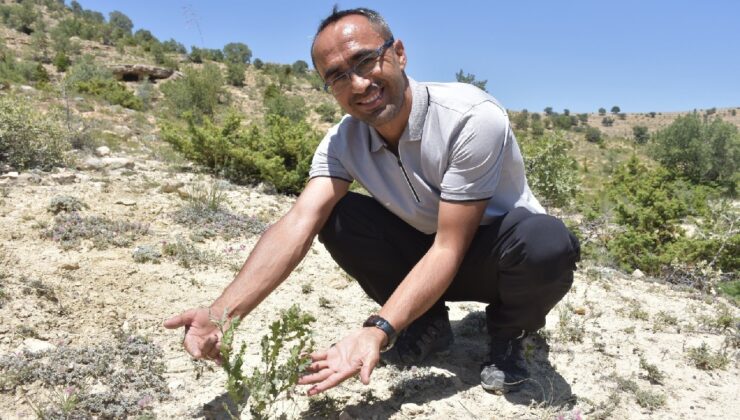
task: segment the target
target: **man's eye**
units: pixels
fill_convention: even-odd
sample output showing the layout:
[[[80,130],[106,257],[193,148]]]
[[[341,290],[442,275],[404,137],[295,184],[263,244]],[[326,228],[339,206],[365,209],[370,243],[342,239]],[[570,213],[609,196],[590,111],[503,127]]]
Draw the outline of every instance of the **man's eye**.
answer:
[[[367,57],[360,61],[356,66],[357,71],[361,73],[366,73],[373,68],[375,63],[376,57]]]

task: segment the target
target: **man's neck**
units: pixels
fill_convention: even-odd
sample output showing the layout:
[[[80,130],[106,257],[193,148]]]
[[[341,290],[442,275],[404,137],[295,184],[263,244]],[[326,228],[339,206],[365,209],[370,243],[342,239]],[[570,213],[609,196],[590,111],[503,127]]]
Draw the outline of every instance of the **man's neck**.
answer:
[[[401,110],[394,120],[387,123],[381,126],[374,127],[378,133],[382,136],[390,150],[396,153],[398,147],[398,143],[400,138],[407,126],[412,107],[413,100],[410,82],[407,83],[404,93],[404,103]]]

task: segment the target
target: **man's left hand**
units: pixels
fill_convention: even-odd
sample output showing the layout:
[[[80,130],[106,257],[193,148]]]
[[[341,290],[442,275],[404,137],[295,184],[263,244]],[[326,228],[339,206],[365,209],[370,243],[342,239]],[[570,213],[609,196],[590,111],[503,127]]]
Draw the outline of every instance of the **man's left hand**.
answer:
[[[387,337],[382,330],[371,327],[365,327],[356,330],[340,341],[325,351],[316,352],[311,354],[312,364],[306,369],[309,373],[299,379],[298,383],[302,385],[315,384],[308,391],[308,395],[312,396],[338,385],[345,380],[359,373],[361,382],[366,385],[370,383],[370,375],[380,358],[380,349]]]

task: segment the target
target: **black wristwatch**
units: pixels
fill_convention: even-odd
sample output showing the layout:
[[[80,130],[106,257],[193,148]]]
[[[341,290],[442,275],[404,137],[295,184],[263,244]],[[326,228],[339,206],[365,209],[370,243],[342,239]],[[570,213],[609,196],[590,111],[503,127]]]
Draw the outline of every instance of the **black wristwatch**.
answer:
[[[385,319],[378,315],[372,315],[363,323],[363,327],[375,327],[381,330],[386,334],[387,338],[387,343],[381,350],[381,352],[387,351],[393,346],[395,342],[397,337],[397,333],[393,326]]]

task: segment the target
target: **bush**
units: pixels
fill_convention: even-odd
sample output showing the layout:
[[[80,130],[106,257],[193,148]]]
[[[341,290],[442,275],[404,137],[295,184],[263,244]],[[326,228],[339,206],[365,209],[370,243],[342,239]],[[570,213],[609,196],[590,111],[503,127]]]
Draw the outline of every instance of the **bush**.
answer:
[[[63,52],[57,52],[53,60],[53,63],[56,68],[58,72],[64,72],[68,69],[71,64],[71,61],[67,55]]]
[[[241,129],[241,118],[232,112],[226,118],[222,126],[216,125],[207,117],[200,126],[193,118],[188,119],[188,126],[185,132],[170,124],[162,124],[162,138],[191,159],[236,182],[249,183],[264,181],[274,185],[278,191],[291,194],[299,193],[306,182],[311,159],[321,137],[304,121],[294,122],[285,117],[272,114],[266,117],[265,127],[252,126],[247,130]]]
[[[184,70],[184,77],[164,84],[160,88],[164,95],[166,105],[175,116],[182,117],[189,112],[199,123],[204,116],[212,116],[219,102],[219,96],[224,94],[223,88],[224,82],[220,69],[215,64],[206,64],[201,69],[189,68]]]
[[[226,79],[229,84],[236,87],[240,87],[244,86],[245,78],[245,65],[241,63],[237,63],[229,62],[227,65],[227,75]]]
[[[44,115],[27,105],[23,100],[10,96],[0,97],[0,163],[7,164],[17,170],[36,168],[47,170],[57,166],[64,166],[67,162],[66,153],[71,147],[69,142],[65,137],[58,121],[52,115]]]
[[[325,122],[332,123],[336,122],[336,107],[328,103],[322,103],[315,108],[315,110],[321,117],[321,121]]]
[[[55,217],[55,226],[44,231],[41,235],[58,243],[65,249],[75,248],[80,245],[82,239],[90,239],[94,248],[105,249],[109,246],[122,247],[130,246],[136,238],[148,234],[148,226],[137,223],[118,221],[112,221],[106,218],[97,216],[82,217],[76,212],[65,214],[60,214]]]
[[[587,127],[586,130],[585,134],[585,138],[588,142],[600,144],[603,142],[602,134],[600,130],[598,128],[594,127]]]
[[[278,86],[271,84],[265,89],[263,102],[268,114],[276,115],[287,118],[293,122],[298,122],[304,120],[307,113],[307,109],[305,105],[305,100],[299,96],[288,96],[283,93]]]
[[[567,154],[572,144],[565,139],[562,133],[556,132],[537,138],[528,139],[524,138],[521,143],[528,183],[538,197],[542,199],[546,204],[561,207],[569,206],[577,191],[577,165],[575,160]]]
[[[602,125],[606,127],[610,127],[613,125],[614,121],[614,119],[610,117],[604,117],[602,120]]]
[[[639,126],[633,126],[633,131],[634,139],[637,144],[646,144],[649,139],[648,129],[646,126],[642,126],[638,125]]]

